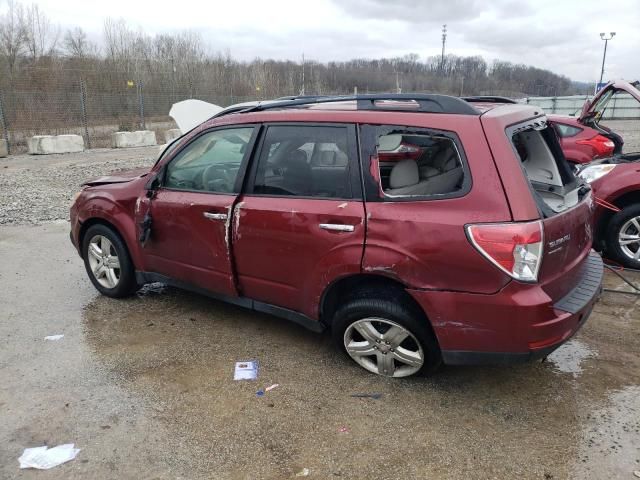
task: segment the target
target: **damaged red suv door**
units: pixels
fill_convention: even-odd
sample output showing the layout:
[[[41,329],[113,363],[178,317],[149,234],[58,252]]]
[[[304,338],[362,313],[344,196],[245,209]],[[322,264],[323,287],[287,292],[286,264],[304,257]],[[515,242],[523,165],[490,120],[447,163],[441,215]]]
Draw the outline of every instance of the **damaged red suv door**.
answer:
[[[359,272],[363,250],[365,226],[354,125],[319,124],[270,124],[263,126],[264,130],[241,201],[236,208],[232,222],[232,242],[238,283],[243,295],[253,299],[300,312],[311,317],[316,316],[318,299],[331,279]]]
[[[246,166],[254,131],[254,126],[241,126],[237,128],[224,128],[206,131],[195,137],[168,161],[160,173],[161,183],[153,193],[152,201],[144,192],[137,202],[136,215],[139,224],[143,223],[145,217],[149,214],[152,220],[153,241],[145,242],[143,253],[146,271],[156,273],[227,296],[237,296],[230,251],[229,224],[233,206],[237,199],[242,179],[241,170]]]

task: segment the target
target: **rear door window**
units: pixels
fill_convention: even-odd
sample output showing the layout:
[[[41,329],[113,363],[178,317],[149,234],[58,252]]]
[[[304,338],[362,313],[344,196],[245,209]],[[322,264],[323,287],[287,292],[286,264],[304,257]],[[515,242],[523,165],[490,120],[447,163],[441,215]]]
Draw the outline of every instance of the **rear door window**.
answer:
[[[351,177],[352,154],[349,145],[349,133],[347,127],[329,126],[275,125],[267,128],[257,165],[256,175],[252,191],[254,194],[327,198],[352,198]]]
[[[380,127],[381,132],[377,137],[377,165],[381,195],[385,198],[423,197],[428,198],[456,194],[460,194],[469,180],[460,151],[453,138],[449,135],[398,128]]]

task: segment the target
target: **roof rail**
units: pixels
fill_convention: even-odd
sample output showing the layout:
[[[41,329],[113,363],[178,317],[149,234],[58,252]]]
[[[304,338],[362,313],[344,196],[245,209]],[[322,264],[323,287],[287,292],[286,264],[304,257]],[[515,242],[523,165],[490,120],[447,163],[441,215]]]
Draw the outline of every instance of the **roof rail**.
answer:
[[[501,96],[470,96],[468,97],[461,97],[464,101],[472,103],[476,102],[480,103],[483,102],[494,103],[498,103],[517,104],[518,102],[510,98]]]
[[[477,115],[481,113],[466,101],[458,97],[436,94],[398,94],[388,93],[386,94],[367,94],[336,96],[303,96],[287,97],[265,102],[259,102],[254,105],[242,105],[230,107],[210,118],[215,118],[233,113],[245,113],[276,109],[299,107],[318,104],[334,103],[351,101],[355,101],[358,110],[400,111],[405,112],[442,113],[469,115]],[[380,106],[380,101],[399,102],[413,102],[417,103],[418,108],[411,108],[393,103]]]

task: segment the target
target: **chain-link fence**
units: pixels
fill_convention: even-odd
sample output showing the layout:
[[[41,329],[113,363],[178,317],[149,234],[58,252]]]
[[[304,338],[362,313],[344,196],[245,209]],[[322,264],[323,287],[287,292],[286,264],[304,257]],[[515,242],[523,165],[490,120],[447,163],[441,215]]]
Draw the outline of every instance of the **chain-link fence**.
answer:
[[[20,153],[26,151],[28,138],[35,135],[77,134],[83,136],[86,148],[99,148],[110,147],[110,135],[117,131],[131,131],[147,129],[155,131],[159,143],[164,142],[164,131],[176,126],[168,114],[172,104],[185,99],[194,98],[223,106],[250,100],[248,97],[235,97],[231,95],[221,95],[215,91],[202,88],[195,90],[193,86],[159,85],[155,81],[153,87],[147,88],[145,82],[122,73],[106,82],[98,74],[84,74],[74,78],[53,79],[38,86],[38,82],[15,82],[11,85],[0,86],[0,138],[6,139],[11,153]]]

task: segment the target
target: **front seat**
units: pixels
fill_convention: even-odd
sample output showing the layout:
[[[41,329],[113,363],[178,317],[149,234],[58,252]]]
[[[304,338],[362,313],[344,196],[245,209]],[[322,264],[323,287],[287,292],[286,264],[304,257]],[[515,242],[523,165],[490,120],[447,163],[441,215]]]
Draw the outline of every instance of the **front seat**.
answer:
[[[283,174],[282,188],[294,195],[308,196],[312,196],[312,169],[307,160],[307,154],[301,150],[296,150],[290,154],[286,162]]]

